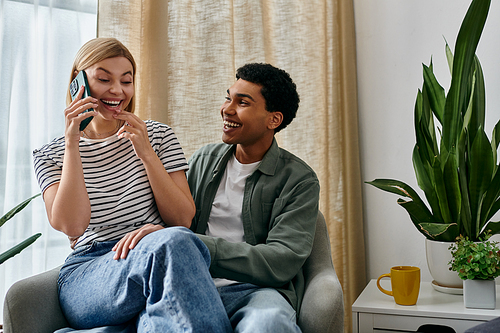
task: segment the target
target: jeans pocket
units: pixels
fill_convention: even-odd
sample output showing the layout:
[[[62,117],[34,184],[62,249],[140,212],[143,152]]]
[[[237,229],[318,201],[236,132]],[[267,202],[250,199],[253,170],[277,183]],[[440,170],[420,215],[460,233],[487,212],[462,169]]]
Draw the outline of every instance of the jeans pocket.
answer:
[[[89,253],[91,253],[94,248],[97,244],[97,242],[92,242],[91,244],[78,247],[71,253],[69,254],[60,270],[58,280],[58,284],[59,288],[64,283],[74,270],[78,268],[80,265],[88,260],[86,257]]]

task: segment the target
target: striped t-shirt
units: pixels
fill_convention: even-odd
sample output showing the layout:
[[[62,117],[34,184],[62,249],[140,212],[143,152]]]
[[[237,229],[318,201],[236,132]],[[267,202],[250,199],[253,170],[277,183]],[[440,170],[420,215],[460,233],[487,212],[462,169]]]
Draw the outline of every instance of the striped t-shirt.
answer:
[[[142,161],[137,156],[129,139],[120,139],[116,135],[100,140],[86,139],[82,138],[79,143],[85,182],[91,205],[91,216],[90,223],[83,235],[78,238],[75,247],[88,244],[94,241],[118,240],[126,234],[148,223],[164,225],[156,205],[151,187]],[[188,165],[180,145],[172,129],[167,125],[153,121],[146,121],[150,143],[168,172],[187,170]],[[65,136],[58,138],[38,149],[33,151],[35,173],[42,193],[51,185],[60,182],[65,146]]]

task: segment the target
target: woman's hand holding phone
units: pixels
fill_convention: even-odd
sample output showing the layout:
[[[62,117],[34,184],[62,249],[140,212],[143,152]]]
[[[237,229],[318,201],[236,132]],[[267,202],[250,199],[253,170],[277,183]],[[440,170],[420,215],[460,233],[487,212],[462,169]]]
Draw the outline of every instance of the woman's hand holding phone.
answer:
[[[72,81],[69,87],[69,90],[72,100],[85,98],[91,96],[90,88],[89,85],[86,73],[84,70],[80,70],[77,75]],[[89,124],[93,117],[90,116],[85,118],[81,121],[79,128],[82,132]],[[83,112],[89,112],[94,111],[93,107],[82,111]],[[83,96],[80,91],[80,90],[83,85]]]
[[[79,142],[80,138],[80,125],[83,120],[92,117],[96,115],[95,111],[84,112],[85,110],[93,108],[97,108],[97,99],[90,96],[85,98],[81,99],[84,93],[84,86],[81,86],[77,96],[68,106],[64,111],[65,119],[65,133],[66,141],[74,141]]]

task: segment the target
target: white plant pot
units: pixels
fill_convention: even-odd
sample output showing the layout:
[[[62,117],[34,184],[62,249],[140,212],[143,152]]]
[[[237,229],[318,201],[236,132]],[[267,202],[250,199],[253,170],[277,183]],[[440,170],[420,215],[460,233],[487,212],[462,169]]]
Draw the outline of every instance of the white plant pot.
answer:
[[[435,289],[442,292],[455,294],[462,293],[463,283],[457,272],[450,270],[448,264],[452,259],[451,251],[448,249],[453,242],[443,242],[426,239],[426,254],[428,267],[431,275],[434,280],[432,284]]]
[[[496,309],[496,289],[495,280],[463,280],[464,303],[466,308],[487,309]]]

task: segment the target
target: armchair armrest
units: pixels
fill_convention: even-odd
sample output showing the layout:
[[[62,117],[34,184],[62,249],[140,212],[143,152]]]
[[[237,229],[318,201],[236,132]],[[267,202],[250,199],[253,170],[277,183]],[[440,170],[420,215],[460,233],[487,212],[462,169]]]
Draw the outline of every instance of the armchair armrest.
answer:
[[[299,314],[298,321],[299,326],[304,333],[314,332],[343,333],[344,329],[344,310],[343,293],[342,288],[335,271],[332,263],[330,242],[324,218],[321,212],[319,212],[316,228],[316,232],[312,251],[303,268],[305,280],[305,291]]]
[[[3,318],[4,322],[3,327],[5,333],[31,333],[35,332],[44,333],[51,333],[58,329],[68,326],[68,324],[62,313],[59,303],[57,285],[58,276],[60,267],[48,271],[16,282],[7,292],[4,302]]]

